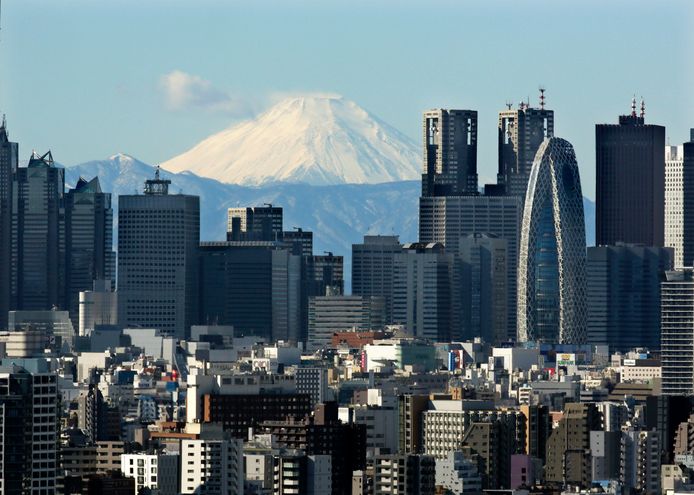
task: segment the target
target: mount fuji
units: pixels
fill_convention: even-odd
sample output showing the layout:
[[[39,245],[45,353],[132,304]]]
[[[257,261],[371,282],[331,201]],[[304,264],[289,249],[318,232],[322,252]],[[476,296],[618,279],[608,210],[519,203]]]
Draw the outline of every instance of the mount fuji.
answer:
[[[278,182],[310,185],[371,184],[420,179],[421,159],[419,148],[411,139],[351,101],[339,96],[314,96],[287,97],[254,119],[244,121],[205,139],[187,151],[161,164],[162,169],[177,173],[187,171],[225,183],[249,186],[262,186]]]

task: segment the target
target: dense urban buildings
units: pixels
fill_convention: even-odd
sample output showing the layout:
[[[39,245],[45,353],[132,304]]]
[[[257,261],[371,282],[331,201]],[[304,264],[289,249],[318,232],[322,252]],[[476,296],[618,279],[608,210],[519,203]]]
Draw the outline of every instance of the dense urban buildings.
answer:
[[[598,124],[595,129],[596,147],[596,245],[613,245],[620,242],[641,244],[647,246],[664,246],[665,174],[665,160],[663,152],[665,145],[665,127],[657,125],[646,124],[643,107],[639,116],[636,112],[636,101],[633,100],[631,114],[620,116],[618,124]]]
[[[545,141],[538,151],[530,176],[523,215],[518,274],[518,338],[522,341],[534,340],[539,341],[581,344],[586,342],[585,232],[582,194],[578,167],[572,145],[567,141],[554,137]]]
[[[11,494],[307,494],[311,495],[444,494],[642,495],[694,492],[694,277],[688,264],[690,143],[668,149],[662,205],[650,196],[640,205],[665,221],[665,242],[614,239],[586,249],[584,209],[578,167],[571,143],[554,136],[554,116],[541,95],[539,109],[526,103],[499,113],[499,182],[477,190],[477,111],[436,109],[424,113],[424,152],[418,240],[371,233],[352,245],[352,291],[344,272],[350,258],[331,252],[313,253],[324,238],[298,226],[285,230],[282,205],[247,206],[232,198],[222,206],[217,239],[200,239],[200,199],[196,196],[168,193],[170,183],[157,168],[142,194],[122,195],[114,218],[105,178],[77,179],[65,191],[65,171],[54,164],[50,152],[19,167],[16,143],[9,142],[4,120],[0,132],[0,235],[0,305],[5,323],[0,326],[0,492]],[[619,126],[600,126],[600,171],[651,147],[663,157],[659,131],[632,114]],[[634,175],[659,164],[639,153]],[[118,261],[112,246],[113,222],[118,222]],[[640,175],[640,190],[655,194]]]

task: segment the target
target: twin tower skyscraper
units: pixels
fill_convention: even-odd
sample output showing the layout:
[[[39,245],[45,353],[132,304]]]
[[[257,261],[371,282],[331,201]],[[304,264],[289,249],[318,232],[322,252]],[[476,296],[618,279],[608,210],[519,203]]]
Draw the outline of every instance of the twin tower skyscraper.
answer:
[[[534,341],[580,344],[586,341],[585,272],[586,245],[583,203],[579,172],[573,148],[569,142],[554,136],[554,112],[545,108],[544,91],[541,91],[539,108],[534,108],[523,101],[515,110],[510,106],[498,115],[498,163],[497,184],[486,184],[481,192],[478,185],[477,162],[478,120],[476,111],[438,109],[425,112],[423,118],[424,165],[419,223],[420,242],[442,242],[448,252],[456,252],[467,236],[486,234],[506,241],[505,259],[497,261],[507,269],[505,304],[491,304],[492,311],[505,311],[506,331],[487,337],[497,342],[505,340]],[[495,293],[478,285],[481,291],[472,298],[473,302]],[[462,329],[463,338],[477,336],[468,334]]]

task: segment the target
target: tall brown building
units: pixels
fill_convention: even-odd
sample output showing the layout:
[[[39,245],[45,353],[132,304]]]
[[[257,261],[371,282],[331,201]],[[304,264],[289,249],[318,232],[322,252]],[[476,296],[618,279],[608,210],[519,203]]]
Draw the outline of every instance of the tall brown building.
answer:
[[[575,485],[590,488],[591,478],[590,432],[602,430],[602,417],[595,404],[589,403],[568,403],[558,427],[554,429],[547,442],[547,455],[545,469],[545,480],[550,483]]]
[[[665,161],[663,151],[665,144],[665,126],[645,124],[643,102],[640,116],[636,112],[636,104],[633,100],[631,115],[620,116],[618,124],[596,124],[596,245],[614,245],[618,242],[641,244],[648,246],[664,246]]]

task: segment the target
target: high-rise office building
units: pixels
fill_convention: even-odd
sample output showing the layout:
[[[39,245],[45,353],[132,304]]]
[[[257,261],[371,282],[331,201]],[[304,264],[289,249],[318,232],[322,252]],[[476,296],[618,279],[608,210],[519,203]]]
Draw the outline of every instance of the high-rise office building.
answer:
[[[620,242],[641,244],[647,246],[664,246],[665,163],[663,151],[665,144],[665,126],[645,124],[643,105],[640,116],[636,112],[636,103],[634,99],[631,114],[620,116],[618,124],[596,124],[596,245],[613,245]]]
[[[662,381],[661,389],[663,395],[692,395],[694,391],[694,355],[691,350],[694,345],[694,271],[691,267],[678,270],[666,272],[661,288],[661,347]]]
[[[544,90],[541,90],[540,101],[540,108],[531,108],[529,103],[521,102],[517,109],[509,108],[499,113],[498,126],[498,169],[497,182],[507,195],[518,196],[523,200],[536,153],[543,141],[554,136],[554,112],[545,108]]]
[[[10,141],[5,118],[3,116],[0,126],[0,329],[4,329],[7,324],[7,314],[11,307],[11,262],[12,240],[12,214],[13,180],[18,164],[18,144]]]
[[[393,272],[393,323],[404,325],[407,331],[411,332],[414,336],[440,342],[449,342],[453,337],[453,311],[452,307],[453,287],[453,256],[445,252],[442,244],[411,243],[403,246],[402,252],[395,257]]]
[[[197,315],[198,270],[197,255],[199,240],[200,205],[198,196],[168,193],[169,180],[161,180],[158,169],[155,178],[145,182],[144,194],[124,195],[119,197],[118,251],[118,289],[119,323],[125,327],[157,328],[164,334],[182,338],[186,336]]]
[[[518,255],[520,236],[520,221],[522,214],[522,199],[517,196],[461,196],[457,197],[420,197],[419,238],[421,243],[443,243],[448,253],[458,253],[460,239],[474,233],[494,234],[508,243],[508,258],[507,262],[508,276],[507,282],[508,338],[516,338],[517,306],[517,281]]]
[[[585,262],[586,258],[583,201],[578,167],[572,145],[568,141],[554,137],[545,141],[538,151],[530,176],[525,202],[521,234],[518,276],[518,338],[522,341],[540,341],[579,344],[586,342]]]
[[[289,340],[297,342],[301,337],[301,256],[293,254],[290,249],[280,243],[265,241],[201,242],[199,249],[200,282],[198,291],[199,305],[198,324],[233,325],[239,334],[260,336],[270,340]]]
[[[664,231],[665,245],[674,248],[675,254],[674,264],[676,268],[694,265],[694,129],[691,129],[690,141],[678,146],[665,146],[665,208]]]
[[[389,325],[393,320],[392,300],[393,290],[393,268],[395,256],[403,251],[397,235],[365,235],[361,244],[352,244],[352,293],[363,297],[380,296],[384,298],[385,302],[386,321]]]
[[[469,110],[456,110],[436,109],[425,112],[423,116],[424,168],[422,179],[422,196],[455,196],[478,195],[477,160],[477,111]]]
[[[236,207],[228,209],[227,220],[227,240],[232,241],[273,241],[281,239],[283,232],[283,208],[269,205],[258,207]]]
[[[344,293],[344,279],[343,274],[344,260],[342,256],[337,256],[330,252],[323,255],[302,254],[301,281],[301,335],[299,340],[307,343],[309,318],[309,301],[311,297],[319,297],[328,295],[339,296]]]
[[[667,145],[665,149],[665,187],[664,228],[664,245],[674,249],[674,267],[679,268],[684,267],[683,260],[683,223],[684,213],[683,208],[684,198],[683,175],[683,150],[682,146],[671,146]]]
[[[50,151],[41,156],[33,153],[26,167],[17,167],[13,189],[12,252],[12,308],[22,310],[49,310],[54,307],[65,308],[65,250],[64,169],[56,167]]]
[[[661,281],[665,271],[672,269],[673,248],[648,247],[618,243],[616,246],[603,246],[589,247],[587,251],[586,273],[587,327],[588,341],[592,344],[610,345],[610,351],[618,351],[625,352],[638,347],[656,349],[660,348],[660,299]]]
[[[95,280],[104,280],[115,281],[115,254],[112,248],[112,234],[113,212],[111,208],[111,194],[102,192],[99,180],[96,177],[90,181],[80,178],[74,189],[70,189],[65,196],[66,258],[66,308],[69,312],[75,326],[77,326],[79,317],[79,292],[92,289]]]
[[[22,361],[22,367],[14,364],[0,366],[0,450],[2,454],[0,461],[0,491],[5,494],[52,495],[57,493],[56,487],[58,434],[56,430],[58,423],[58,398],[57,375],[48,371],[47,361],[40,359],[30,359]]]
[[[384,299],[378,296],[366,297],[353,295],[349,296],[341,295],[329,295],[309,298],[308,309],[308,350],[313,351],[326,348],[330,343],[334,333],[340,331],[350,331],[381,330],[385,323],[385,306]]]
[[[476,337],[480,337],[487,343],[497,344],[508,339],[508,310],[507,306],[508,280],[508,242],[492,234],[475,233],[467,236],[460,240],[455,266],[454,282],[458,287],[460,298],[454,302],[454,309],[460,310],[460,323],[463,340],[472,340]]]

